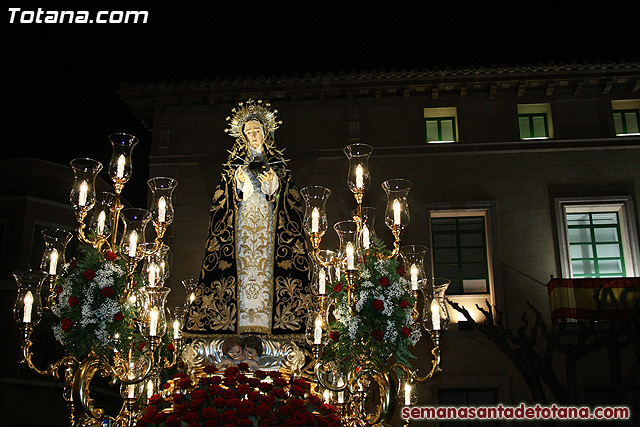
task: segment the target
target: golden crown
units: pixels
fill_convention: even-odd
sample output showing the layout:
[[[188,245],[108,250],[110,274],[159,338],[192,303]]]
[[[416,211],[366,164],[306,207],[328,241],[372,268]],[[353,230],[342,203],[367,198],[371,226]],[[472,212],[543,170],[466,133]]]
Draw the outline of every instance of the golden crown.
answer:
[[[236,138],[243,137],[243,127],[246,122],[250,120],[258,120],[264,127],[266,136],[273,133],[282,123],[281,121],[276,121],[276,116],[277,110],[270,111],[271,104],[267,102],[263,103],[262,100],[256,100],[249,99],[245,102],[239,102],[238,107],[231,110],[234,114],[226,119],[229,123],[229,127],[224,131]]]

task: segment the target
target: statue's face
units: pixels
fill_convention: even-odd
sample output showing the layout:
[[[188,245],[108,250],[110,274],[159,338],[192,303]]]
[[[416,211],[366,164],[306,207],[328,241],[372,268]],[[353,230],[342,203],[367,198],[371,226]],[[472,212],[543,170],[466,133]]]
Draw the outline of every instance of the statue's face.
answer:
[[[259,122],[255,121],[250,121],[245,124],[244,129],[244,133],[246,138],[248,142],[252,148],[257,149],[261,146],[264,140],[264,131],[262,126]]]

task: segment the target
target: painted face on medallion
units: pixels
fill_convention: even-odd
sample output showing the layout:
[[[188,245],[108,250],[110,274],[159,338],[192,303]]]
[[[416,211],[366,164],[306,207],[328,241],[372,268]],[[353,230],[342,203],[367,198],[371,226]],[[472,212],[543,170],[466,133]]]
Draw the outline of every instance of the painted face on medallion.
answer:
[[[261,146],[264,140],[264,131],[262,125],[257,121],[252,120],[248,122],[244,125],[244,133],[246,138],[248,142],[252,148],[257,149]]]

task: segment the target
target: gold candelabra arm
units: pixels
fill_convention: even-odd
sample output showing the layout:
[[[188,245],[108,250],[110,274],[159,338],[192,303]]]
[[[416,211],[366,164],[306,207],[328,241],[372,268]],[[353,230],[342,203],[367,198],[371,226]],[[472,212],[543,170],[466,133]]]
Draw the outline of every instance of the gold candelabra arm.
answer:
[[[322,237],[320,233],[311,233],[310,239],[313,249],[311,252],[313,258],[316,263],[324,267],[330,267],[335,266],[339,263],[338,259],[334,256],[327,260],[322,257],[320,248],[319,247]]]
[[[431,381],[435,375],[442,370],[440,364],[441,360],[440,347],[440,331],[433,331],[431,334],[431,338],[434,345],[431,352],[433,356],[432,363],[432,367],[429,373],[424,376],[419,376],[417,372],[410,369],[407,365],[400,363],[394,363],[391,368],[398,368],[402,370],[405,377],[407,377],[411,382],[424,383]]]
[[[120,213],[124,206],[120,201],[120,194],[124,186],[124,182],[122,182],[118,179],[119,180],[114,181],[114,187],[115,191],[114,212],[112,226],[112,231],[111,236],[112,238],[111,243],[112,247],[116,247],[116,240],[120,215]]]
[[[33,354],[31,351],[32,341],[30,340],[30,336],[33,330],[33,326],[30,324],[24,324],[21,328],[23,337],[22,338],[22,343],[21,348],[22,358],[20,362],[39,375],[44,376],[52,376],[57,379],[59,378],[59,371],[61,367],[70,368],[74,368],[78,363],[76,359],[68,355],[62,357],[56,362],[51,364],[44,370],[39,369],[33,364],[32,359]]]
[[[400,253],[400,246],[401,240],[402,226],[400,225],[394,224],[391,228],[392,233],[394,237],[393,249],[389,255],[379,254],[377,255],[379,260],[389,260],[397,258]]]
[[[385,368],[381,368],[374,363],[366,363],[372,361],[366,361],[359,371],[350,371],[348,380],[349,390],[352,398],[350,403],[354,419],[346,418],[347,425],[358,425],[356,419],[360,421],[365,421],[366,425],[371,426],[388,425],[395,411],[396,405],[396,399],[394,393],[393,395],[389,374],[389,369]],[[375,405],[375,410],[372,414],[367,412],[367,408],[366,401],[373,385],[377,385],[379,392],[372,394],[378,396],[378,400]]]
[[[171,361],[165,357],[162,358],[161,366],[168,369],[173,368],[178,365],[182,344],[182,339],[178,338],[171,339],[173,344],[172,359]]]
[[[95,408],[93,399],[90,398],[90,384],[95,374],[100,372],[104,376],[108,376],[110,366],[104,364],[95,354],[91,353],[81,362],[78,368],[73,375],[71,387],[71,395],[77,411],[75,415],[75,421],[77,425],[84,426],[100,426],[101,422],[104,417],[104,410],[100,408]]]
[[[356,291],[355,286],[356,286],[355,282],[358,274],[358,270],[353,269],[345,270],[345,275],[348,284],[347,289],[347,298],[348,304],[350,308],[350,312],[352,316],[356,316],[358,313],[356,308],[355,293]]]

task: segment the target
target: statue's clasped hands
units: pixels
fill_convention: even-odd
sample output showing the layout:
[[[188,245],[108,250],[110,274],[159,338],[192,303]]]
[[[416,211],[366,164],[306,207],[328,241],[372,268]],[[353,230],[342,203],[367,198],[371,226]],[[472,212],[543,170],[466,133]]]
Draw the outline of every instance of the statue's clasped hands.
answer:
[[[268,168],[270,169],[266,171],[261,173],[257,178],[260,183],[270,182],[274,179],[275,173],[273,169],[274,168]],[[247,180],[247,176],[244,170],[240,170],[238,173],[237,177],[239,181],[243,183]]]

